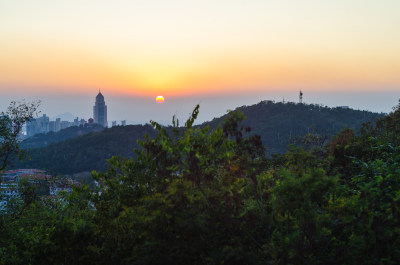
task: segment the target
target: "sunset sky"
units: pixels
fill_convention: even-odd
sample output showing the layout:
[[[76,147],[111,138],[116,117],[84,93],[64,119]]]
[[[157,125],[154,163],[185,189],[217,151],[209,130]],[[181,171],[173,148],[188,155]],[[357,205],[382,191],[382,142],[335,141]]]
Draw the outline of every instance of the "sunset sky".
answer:
[[[201,103],[200,118],[206,120],[225,113],[227,109],[268,99],[297,101],[299,89],[304,90],[305,102],[332,106],[347,105],[356,108],[388,112],[400,99],[400,0],[303,0],[204,0],[198,1],[182,0],[108,1],[70,0],[66,1],[42,0],[0,0],[0,93],[2,109],[12,100],[42,99],[41,111],[51,116],[67,112],[86,119],[91,117],[94,99],[100,87],[108,106],[109,121],[126,119],[141,122],[151,119],[168,120],[174,113],[185,118],[196,103]],[[160,95],[165,97],[164,104],[156,104],[155,98]]]

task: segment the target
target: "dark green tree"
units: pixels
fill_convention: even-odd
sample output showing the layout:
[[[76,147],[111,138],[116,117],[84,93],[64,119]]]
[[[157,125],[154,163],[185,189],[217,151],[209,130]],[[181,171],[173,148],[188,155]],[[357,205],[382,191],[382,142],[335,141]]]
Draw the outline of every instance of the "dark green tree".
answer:
[[[141,142],[142,150],[137,150],[137,157],[130,159],[113,158],[109,162],[109,168],[106,173],[95,173],[95,178],[100,184],[100,192],[94,202],[96,213],[95,221],[99,226],[103,252],[100,262],[109,263],[117,262],[143,264],[210,264],[227,263],[232,264],[258,260],[263,255],[261,245],[254,238],[252,231],[247,231],[243,225],[245,219],[242,215],[245,202],[241,196],[246,186],[255,179],[263,160],[263,147],[258,137],[244,138],[245,128],[238,127],[243,115],[233,112],[225,123],[224,127],[211,131],[207,128],[193,128],[193,123],[198,114],[198,105],[183,128],[179,128],[178,121],[173,120],[173,127],[170,133],[156,122],[151,123],[159,132],[154,139],[147,137]]]
[[[0,115],[0,170],[4,169],[8,166],[11,156],[15,155],[20,158],[23,158],[23,153],[20,148],[20,134],[22,130],[23,125],[35,115],[40,104],[39,101],[29,103],[21,102],[13,102],[9,106],[6,112],[2,112]]]

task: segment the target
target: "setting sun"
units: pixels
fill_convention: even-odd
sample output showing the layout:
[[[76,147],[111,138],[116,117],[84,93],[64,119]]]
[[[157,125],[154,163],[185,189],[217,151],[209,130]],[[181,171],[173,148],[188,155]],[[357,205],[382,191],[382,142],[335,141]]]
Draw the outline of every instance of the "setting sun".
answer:
[[[157,96],[156,98],[156,102],[159,103],[163,103],[164,101],[164,97],[162,96]]]

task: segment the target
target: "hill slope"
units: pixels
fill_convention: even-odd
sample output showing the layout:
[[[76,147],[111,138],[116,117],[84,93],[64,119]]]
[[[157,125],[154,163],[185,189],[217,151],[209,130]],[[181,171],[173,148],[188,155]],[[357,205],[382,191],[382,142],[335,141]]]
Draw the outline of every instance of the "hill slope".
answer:
[[[133,155],[133,149],[137,147],[137,140],[143,138],[146,133],[152,136],[156,135],[154,129],[149,125],[130,125],[128,126],[119,126],[111,128],[107,128],[99,132],[94,132],[60,142],[51,144],[44,147],[25,150],[28,158],[21,162],[16,162],[15,166],[19,168],[42,168],[54,174],[69,174],[94,170],[104,170],[106,167],[106,160],[114,156],[123,156],[127,157]]]
[[[296,136],[305,136],[311,129],[321,134],[332,135],[347,127],[357,129],[365,122],[373,120],[383,115],[366,111],[361,111],[349,109],[331,108],[314,105],[287,103],[274,103],[270,101],[263,101],[255,105],[238,107],[247,118],[242,125],[252,127],[252,134],[260,135],[268,154],[285,152],[290,139]],[[67,174],[95,170],[104,170],[106,166],[106,160],[114,155],[127,156],[133,156],[133,148],[137,147],[136,141],[143,138],[146,133],[152,136],[156,135],[154,129],[149,125],[133,125],[129,126],[108,128],[103,131],[91,133],[47,146],[42,148],[36,148],[26,151],[31,159],[16,164],[17,167],[41,168],[57,174]],[[216,127],[223,121],[226,115],[200,125],[201,126],[209,125],[212,129]]]
[[[69,127],[58,132],[50,132],[46,134],[38,134],[31,137],[25,140],[21,144],[21,148],[26,149],[39,148],[50,145],[50,144],[64,141],[68,139],[73,138],[87,134],[93,132],[99,132],[105,129],[103,126],[96,124],[89,124],[91,125],[79,126],[75,126]]]
[[[282,153],[286,151],[286,147],[289,143],[291,138],[303,136],[310,132],[315,132],[319,134],[331,136],[336,134],[345,128],[359,129],[363,123],[375,120],[384,115],[367,111],[339,108],[331,108],[318,105],[308,104],[284,103],[281,102],[275,103],[271,101],[261,101],[260,103],[249,106],[243,106],[236,109],[242,111],[246,117],[242,126],[250,126],[252,130],[252,134],[256,134],[260,135],[263,143],[266,147],[267,154],[278,153]],[[215,127],[225,119],[225,115],[204,124]]]

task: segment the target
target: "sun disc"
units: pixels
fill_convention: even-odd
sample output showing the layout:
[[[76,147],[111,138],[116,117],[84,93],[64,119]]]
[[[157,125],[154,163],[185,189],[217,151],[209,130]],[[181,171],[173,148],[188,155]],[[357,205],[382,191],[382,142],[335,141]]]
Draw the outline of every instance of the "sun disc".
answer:
[[[162,96],[157,96],[156,98],[156,102],[159,103],[163,103],[164,101],[164,97]]]

